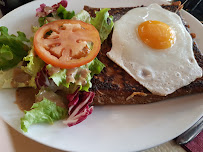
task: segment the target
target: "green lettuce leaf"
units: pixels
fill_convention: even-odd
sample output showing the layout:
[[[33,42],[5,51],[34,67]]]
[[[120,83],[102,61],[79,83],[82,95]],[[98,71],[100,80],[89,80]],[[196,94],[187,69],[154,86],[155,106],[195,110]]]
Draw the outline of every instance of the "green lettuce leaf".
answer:
[[[91,80],[95,74],[99,74],[103,69],[105,66],[102,62],[97,59],[99,58],[95,58],[94,60],[87,64],[88,68],[91,72],[87,77],[86,80],[87,82],[85,86],[82,86],[81,90],[84,91],[88,92],[90,90],[88,89],[92,87],[92,85]]]
[[[113,20],[113,16],[109,16],[108,10],[109,11],[110,9],[109,8],[105,8],[103,9],[99,10],[101,11],[96,12],[96,16],[95,18],[91,18],[90,24],[91,23],[94,27],[95,25],[95,27],[99,32],[100,38],[102,43],[106,38],[107,40],[107,38],[111,31],[114,25]]]
[[[32,32],[35,33],[36,33],[36,31],[41,27],[37,26],[32,26],[31,29],[32,27]],[[33,38],[32,36],[30,41],[32,41],[33,43]]]
[[[90,23],[91,18],[89,13],[87,11],[83,10],[82,10],[71,19],[76,20],[80,20],[87,23]]]
[[[66,73],[68,69],[61,69],[55,73],[50,76],[53,80],[57,86],[64,86],[69,89],[69,92],[74,92],[79,86],[81,91],[87,91],[87,93],[90,87],[91,89],[92,85],[91,80],[94,74],[98,74],[102,71],[105,66],[103,63],[96,58],[95,59],[86,65],[80,66],[82,67],[77,67],[75,75],[75,81],[74,83],[70,82],[67,82],[66,77],[67,79]],[[84,85],[82,85],[80,81],[77,80],[81,79],[80,69],[81,70],[83,70],[81,69],[86,69],[90,70],[90,71],[84,79],[86,80],[86,84]],[[52,66],[48,64],[47,69],[50,70]]]
[[[62,19],[71,19],[75,14],[75,12],[73,11],[68,11],[60,4],[59,8],[57,10],[57,15]]]
[[[67,109],[57,106],[55,103],[45,98],[40,102],[34,103],[30,111],[24,111],[25,113],[24,117],[21,118],[21,129],[25,132],[27,132],[30,125],[38,123],[42,123],[44,122],[48,123],[53,124],[54,121],[62,119],[66,117],[67,113]]]
[[[80,85],[81,86],[80,89],[82,91],[86,91],[87,92],[90,90],[88,89],[92,87],[91,78],[92,80],[91,73],[87,75],[86,80],[86,84],[84,86]]]
[[[66,71],[68,70],[64,69],[61,69],[59,72],[55,73],[49,77],[52,78],[56,85],[59,86],[62,84],[62,85],[67,86],[68,84],[66,82]]]
[[[32,46],[32,48],[29,52],[29,54],[25,57],[22,59],[27,62],[28,62],[26,66],[21,66],[22,71],[23,70],[30,75],[34,77],[35,77],[40,70],[41,70],[44,65],[43,59],[42,61],[38,56],[35,55],[34,49]]]
[[[98,74],[102,71],[105,66],[102,62],[97,59],[99,58],[95,58],[94,60],[89,63],[88,64],[89,69],[91,72],[91,77],[93,77],[93,75]]]
[[[3,45],[0,49],[0,63],[2,64],[7,61],[12,60],[14,56],[9,46],[3,44]]]
[[[27,50],[28,52],[29,48],[25,43],[30,41],[28,40],[23,32],[18,31],[18,36],[13,35],[9,35],[8,32],[8,28],[3,26],[1,26],[0,29],[1,34],[0,37],[0,70],[6,70],[11,68],[15,66],[21,61],[23,57],[27,55]]]
[[[73,11],[67,11],[61,4],[58,9],[52,13],[49,14],[45,17],[40,17],[38,18],[38,22],[40,27],[44,25],[45,24],[49,23],[50,21],[49,22],[47,17],[51,17],[56,20],[61,19],[71,19],[74,15],[75,17],[75,12]]]
[[[48,23],[48,22],[46,18],[47,17],[40,17],[39,16],[38,21],[40,27],[43,26],[43,25]]]

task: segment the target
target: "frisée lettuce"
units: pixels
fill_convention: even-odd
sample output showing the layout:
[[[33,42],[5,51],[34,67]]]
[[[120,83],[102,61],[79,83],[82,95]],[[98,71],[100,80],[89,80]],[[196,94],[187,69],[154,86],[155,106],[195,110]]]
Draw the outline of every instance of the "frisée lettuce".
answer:
[[[38,123],[47,122],[51,124],[53,124],[54,121],[62,119],[66,117],[67,115],[67,109],[57,106],[56,103],[53,102],[45,98],[40,102],[34,103],[30,111],[24,111],[25,114],[24,117],[21,118],[21,129],[25,132],[27,132],[30,125]]]
[[[21,66],[22,71],[23,70],[30,75],[34,77],[37,75],[37,74],[41,69],[44,65],[43,59],[42,61],[38,56],[35,55],[34,49],[32,46],[32,48],[29,52],[27,56],[22,59],[27,62],[27,65],[25,66]]]

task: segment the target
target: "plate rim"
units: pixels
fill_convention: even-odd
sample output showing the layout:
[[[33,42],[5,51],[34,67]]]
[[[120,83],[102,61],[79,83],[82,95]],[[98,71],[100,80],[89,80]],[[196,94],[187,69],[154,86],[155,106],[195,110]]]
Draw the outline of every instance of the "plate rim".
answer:
[[[38,142],[40,141],[36,140],[33,138],[29,136],[26,135],[28,134],[22,134],[29,138],[37,142],[47,146],[62,150],[68,150],[66,149],[62,149],[58,147],[56,147],[52,145],[51,146],[43,142]],[[33,1],[20,7],[14,10],[17,11],[19,9],[21,9],[21,7],[25,7],[27,5],[32,5],[29,3],[34,3],[37,1]],[[13,128],[19,132],[22,133],[22,132],[17,129],[15,128],[17,127],[14,127],[5,120],[3,120],[7,123]],[[187,12],[185,11],[187,15],[189,15],[194,18],[198,21],[196,18]],[[161,143],[160,144],[167,142],[168,141],[172,139],[170,139],[166,141],[164,141]],[[9,13],[7,14],[13,13],[13,11],[12,11]],[[1,18],[3,19],[4,19],[6,15],[3,17]],[[153,147],[158,145],[156,145],[152,146]],[[152,147],[148,147],[147,149],[150,148]],[[187,127],[190,128],[190,126]],[[184,132],[183,130],[182,134]],[[202,115],[203,117],[203,112]],[[195,122],[194,120],[194,122],[193,125]],[[40,3],[42,3],[41,1]],[[0,20],[1,22],[1,19]],[[197,119],[198,121],[198,118]]]

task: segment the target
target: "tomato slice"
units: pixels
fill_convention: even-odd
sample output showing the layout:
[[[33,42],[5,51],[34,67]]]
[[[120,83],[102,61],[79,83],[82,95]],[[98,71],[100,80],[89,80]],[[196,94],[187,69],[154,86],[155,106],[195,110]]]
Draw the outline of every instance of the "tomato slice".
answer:
[[[34,48],[37,54],[45,63],[50,64],[56,67],[59,67],[64,69],[68,69],[81,66],[86,64],[91,61],[96,57],[100,50],[101,44],[99,33],[96,28],[92,25],[78,20],[57,20],[44,25],[38,29],[35,34],[33,44],[34,44]],[[89,49],[86,44],[90,42],[93,46],[92,49]]]

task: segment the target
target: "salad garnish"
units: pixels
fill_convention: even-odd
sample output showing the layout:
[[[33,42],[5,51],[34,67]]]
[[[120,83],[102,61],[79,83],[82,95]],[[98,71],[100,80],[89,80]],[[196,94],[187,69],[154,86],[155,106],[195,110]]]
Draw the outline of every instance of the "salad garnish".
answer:
[[[69,20],[63,19],[61,20],[53,21],[39,28],[35,34],[34,39],[34,48],[37,54],[42,60],[48,64],[65,69],[69,69],[81,66],[90,62],[96,57],[99,52],[101,44],[99,34],[95,27],[93,25],[77,20]],[[92,49],[88,49],[87,42],[93,43]]]
[[[83,121],[93,112],[93,108],[92,104],[95,93],[88,90],[92,87],[91,80],[95,74],[99,74],[105,66],[96,56],[100,50],[101,43],[106,39],[112,30],[114,24],[112,15],[110,17],[108,12],[110,9],[106,8],[102,9],[95,14],[96,17],[92,18],[88,12],[83,10],[75,15],[75,12],[66,10],[68,4],[67,0],[63,0],[60,2],[51,6],[46,6],[45,4],[41,4],[39,8],[36,9],[36,17],[38,17],[39,26],[33,26],[34,37],[33,37],[28,40],[23,32],[18,32],[18,36],[10,35],[9,36],[7,27],[0,27],[0,70],[1,68],[0,75],[6,78],[6,74],[10,74],[8,82],[13,82],[13,71],[18,70],[18,73],[22,73],[30,78],[28,82],[15,82],[16,85],[10,87],[32,87],[37,89],[38,93],[35,97],[35,102],[29,111],[28,110],[24,111],[25,115],[21,119],[21,128],[25,133],[32,124],[41,123],[46,123],[53,124],[54,121],[64,119],[63,123],[70,127],[78,124]],[[9,86],[1,82],[0,87]]]
[[[68,112],[69,116],[63,123],[69,126],[70,127],[79,123],[86,119],[88,115],[90,115],[93,111],[93,106],[89,106],[93,101],[93,100],[95,93],[93,92],[79,92],[78,89],[72,94],[67,95],[67,100],[69,101],[68,108],[69,108]]]
[[[101,42],[103,42],[106,38],[107,40],[107,38],[111,31],[114,25],[113,20],[113,16],[109,16],[108,10],[109,11],[110,9],[109,8],[105,8],[103,9],[102,9],[98,12],[96,12],[96,17],[91,19],[90,23],[94,26],[97,27],[95,28],[99,31],[100,39],[101,37]]]
[[[50,76],[48,73],[48,71],[46,67],[47,66],[44,66],[41,71],[38,72],[35,78],[35,82],[38,89],[41,89],[43,87],[47,87],[51,89],[51,90],[55,90],[56,92],[57,88],[57,87],[53,80],[49,78]]]
[[[37,102],[33,104],[30,111],[24,111],[25,113],[24,117],[21,118],[21,129],[25,132],[27,132],[30,125],[38,123],[47,122],[51,124],[56,120],[59,120],[65,118],[67,114],[67,109],[56,105],[56,103],[45,98],[40,102]]]

